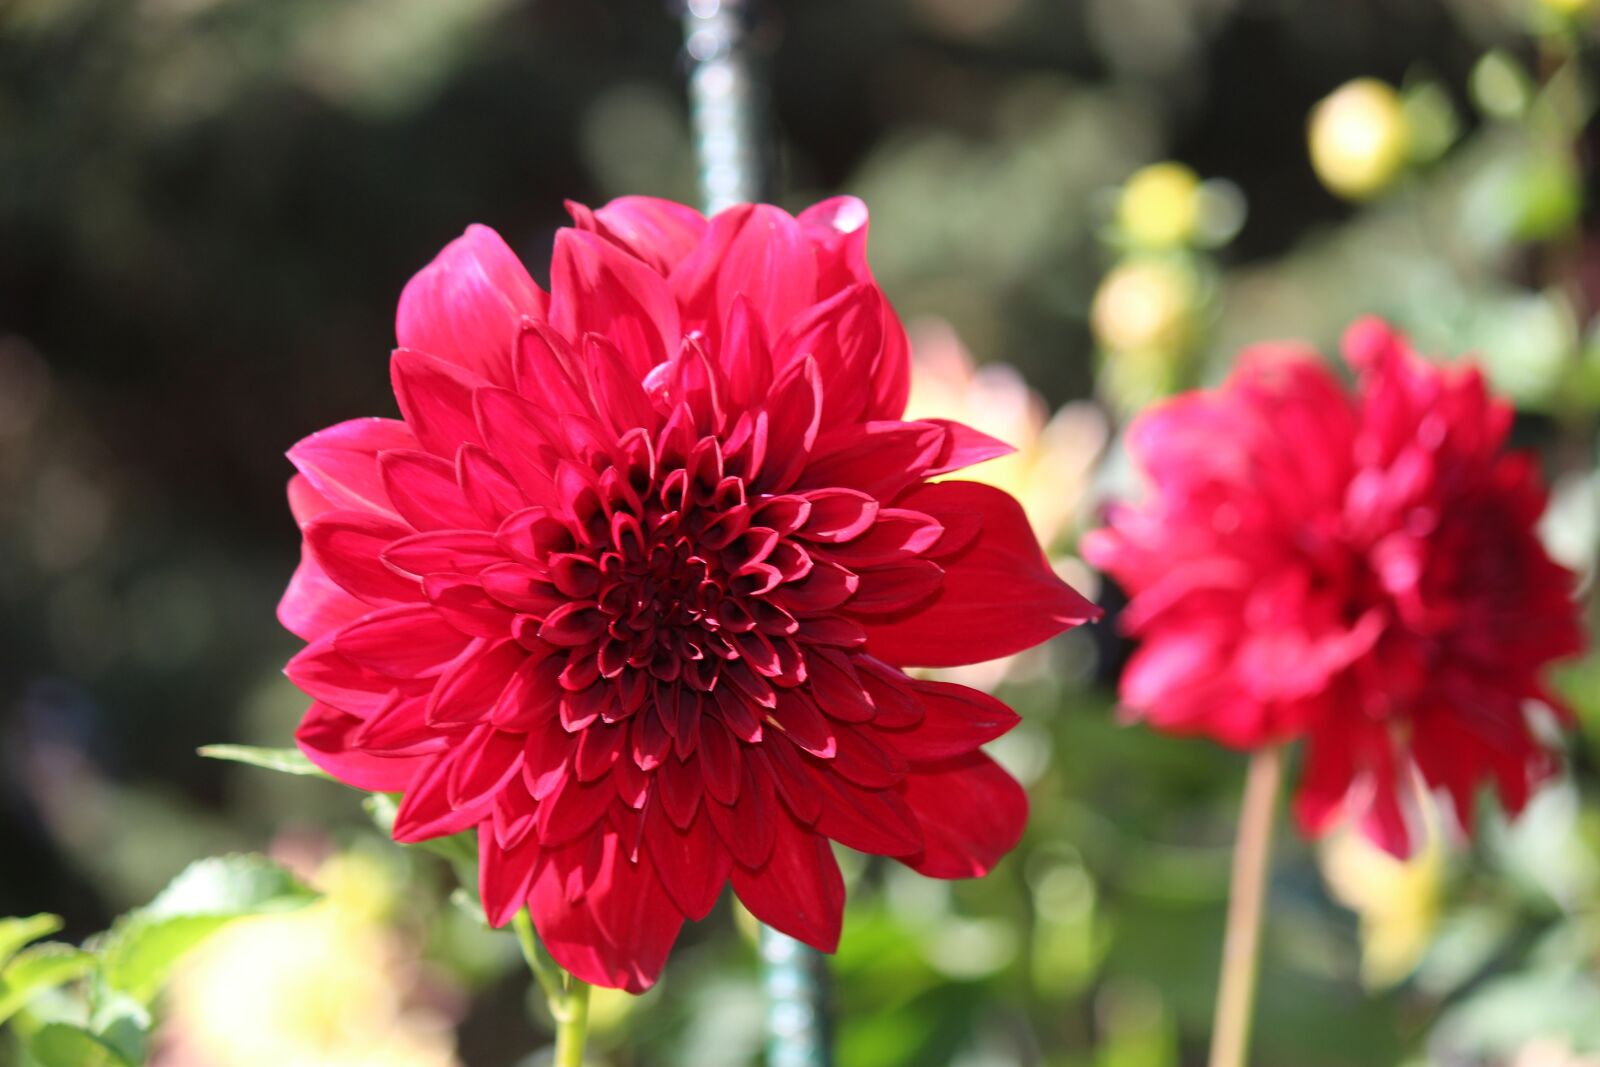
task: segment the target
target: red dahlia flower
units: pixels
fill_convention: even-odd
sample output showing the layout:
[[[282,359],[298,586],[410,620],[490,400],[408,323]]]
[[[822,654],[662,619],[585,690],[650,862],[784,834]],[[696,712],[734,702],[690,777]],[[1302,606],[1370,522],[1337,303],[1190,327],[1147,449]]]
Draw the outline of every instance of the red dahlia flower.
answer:
[[[1017,502],[992,487],[930,478],[1010,450],[957,423],[901,420],[910,373],[903,329],[865,266],[866,208],[852,198],[824,202],[796,218],[769,206],[742,206],[709,219],[674,203],[628,197],[596,211],[574,206],[575,227],[558,233],[547,295],[493,231],[473,226],[409,284],[400,301],[392,379],[403,418],[351,420],[295,445],[290,500],[304,535],[303,561],[279,610],[285,626],[310,642],[287,673],[314,701],[297,736],[307,756],[341,780],[365,789],[403,792],[394,835],[407,842],[478,828],[483,904],[496,925],[526,904],[551,954],[580,979],[638,991],[653,983],[685,918],[703,918],[727,882],[756,917],[825,951],[837,945],[844,888],[828,842],[893,857],[932,877],[981,876],[1019,839],[1027,808],[1021,788],[979,749],[1017,721],[1010,709],[974,689],[909,678],[900,667],[964,664],[1018,652],[1098,613],[1051,573]]]
[[[1265,345],[1248,352],[1223,388],[1179,397],[1143,415],[1129,431],[1129,448],[1153,484],[1153,497],[1141,508],[1118,508],[1086,543],[1086,554],[1132,594],[1122,627],[1143,641],[1122,677],[1122,702],[1162,730],[1203,734],[1239,749],[1309,739],[1295,810],[1303,830],[1316,835],[1342,815],[1358,819],[1371,839],[1398,856],[1411,851],[1406,812],[1416,777],[1447,792],[1463,825],[1469,827],[1476,789],[1493,781],[1506,808],[1517,812],[1554,762],[1530,730],[1525,704],[1536,700],[1558,708],[1540,681],[1541,667],[1583,647],[1570,574],[1549,559],[1534,532],[1546,499],[1531,458],[1503,450],[1513,412],[1489,396],[1477,369],[1444,370],[1422,361],[1385,324],[1371,319],[1353,325],[1345,337],[1345,354],[1360,376],[1351,396],[1312,351]]]

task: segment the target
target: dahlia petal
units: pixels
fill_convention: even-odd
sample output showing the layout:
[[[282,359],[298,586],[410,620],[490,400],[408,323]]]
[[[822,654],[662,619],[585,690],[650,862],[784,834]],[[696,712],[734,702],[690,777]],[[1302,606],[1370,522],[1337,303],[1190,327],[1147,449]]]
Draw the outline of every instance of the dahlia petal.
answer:
[[[765,411],[768,417],[767,458],[760,477],[760,484],[774,492],[783,492],[791,486],[804,470],[818,439],[824,398],[822,382],[815,361],[808,356],[788,367],[778,378],[765,402]]]
[[[432,608],[425,604],[406,604],[373,611],[345,627],[334,636],[334,647],[353,662],[394,678],[409,679],[437,674],[467,646],[471,637],[444,622]]]
[[[545,430],[553,418],[523,396],[503,389],[479,389],[473,395],[475,420],[486,449],[497,461],[528,500],[542,504],[554,503],[552,476],[560,457],[552,435]]]
[[[896,507],[879,509],[876,522],[861,536],[841,544],[829,546],[826,551],[836,561],[858,572],[864,568],[903,560],[928,553],[941,541],[944,531],[942,524],[931,516],[919,511]]]
[[[424,353],[402,348],[395,351],[391,359],[391,379],[395,395],[406,422],[424,449],[447,459],[454,459],[462,443],[481,443],[473,413],[472,391],[490,384],[488,380],[469,370]]]
[[[480,898],[490,925],[498,928],[507,925],[527,903],[541,850],[537,843],[525,840],[519,847],[509,848],[500,844],[494,834],[479,831],[479,884]]]
[[[824,292],[832,292],[856,282],[871,280],[866,258],[869,213],[865,203],[855,196],[838,196],[820,202],[806,209],[796,218],[803,233],[815,245],[819,269],[819,288]]]
[[[942,592],[929,604],[905,616],[867,621],[868,646],[877,658],[900,665],[953,666],[1002,657],[1033,646],[1074,625],[1099,617],[1101,611],[1066,585],[1051,570],[1019,504],[1012,497],[993,487],[956,481],[925,485],[905,495],[900,502],[943,521],[944,516],[964,512],[981,514],[984,526],[976,541],[956,555],[940,558],[945,571]]]
[[[464,724],[486,720],[515,673],[526,659],[526,653],[514,641],[503,640],[495,643],[488,643],[456,661],[445,671],[432,691],[426,714],[429,723]]]
[[[785,689],[776,691],[776,707],[770,717],[796,745],[822,759],[831,759],[836,751],[834,728],[822,714],[810,696],[798,690]]]
[[[351,744],[351,734],[362,724],[359,718],[318,701],[314,702],[295,733],[296,743],[302,753],[314,764],[343,783],[359,789],[391,792],[403,789],[415,775],[426,756],[389,756],[361,751]]]
[[[747,296],[741,295],[735,297],[729,313],[719,350],[728,384],[727,398],[736,410],[758,405],[767,400],[774,380],[775,369],[764,323]]]
[[[416,448],[415,437],[404,423],[392,419],[362,418],[340,423],[303,439],[289,450],[288,457],[296,468],[328,503],[335,508],[391,514],[393,509],[378,467],[378,454],[384,450]]]
[[[838,564],[827,560],[816,560],[802,578],[786,582],[774,589],[772,599],[790,613],[797,616],[807,616],[823,614],[841,606],[854,595],[860,584],[859,576]]]
[[[411,755],[423,752],[445,751],[451,738],[427,724],[425,719],[426,693],[407,695],[397,688],[387,703],[365,719],[350,736],[350,743],[357,749],[389,755]]]
[[[664,276],[693,251],[707,229],[708,222],[698,211],[675,202],[641,196],[625,196],[614,199],[592,212],[593,228]],[[589,228],[580,222],[580,228]]]
[[[556,678],[562,667],[560,656],[531,655],[524,658],[498,696],[490,713],[490,721],[505,731],[533,734],[539,726],[553,722],[557,716],[562,690]]]
[[[585,782],[591,782],[607,775],[622,756],[628,733],[626,726],[601,724],[583,731],[580,736],[573,765],[579,778]]]
[[[907,610],[933,597],[942,588],[944,571],[940,566],[926,559],[908,559],[900,562],[861,568],[859,572],[860,589],[849,605],[850,613],[873,614],[889,614]]]
[[[755,869],[764,865],[771,854],[775,836],[774,826],[777,819],[788,818],[777,811],[774,786],[771,776],[758,767],[764,768],[758,753],[752,751],[743,762],[741,783],[737,803],[724,803],[708,790],[706,809],[719,836],[737,862],[746,868]]]
[[[826,838],[807,829],[779,811],[771,821],[774,838],[769,860],[756,870],[736,864],[730,873],[734,891],[746,908],[762,922],[823,952],[835,952],[841,929],[845,892],[843,879]]]
[[[559,965],[583,981],[635,993],[645,992],[657,979],[684,919],[663,886],[647,854],[630,864],[613,833],[600,836],[601,862],[579,901],[568,900],[562,866],[543,858],[532,886],[530,908],[542,942]]]
[[[830,762],[826,768],[819,767],[815,761],[802,757],[801,761],[821,802],[820,811],[815,824],[817,831],[846,846],[865,853],[898,857],[917,853],[925,848],[923,830],[918,824],[918,817],[898,792],[890,789],[862,788],[834,773]]]
[[[603,815],[617,793],[609,778],[590,783],[581,782],[576,775],[567,775],[550,795],[542,800],[538,812],[538,832],[541,843],[547,847],[557,846],[574,840],[589,831]]]
[[[875,726],[887,729],[897,729],[911,727],[922,721],[925,716],[924,705],[912,689],[912,679],[900,671],[880,663],[869,656],[856,656],[854,664],[872,702],[874,710],[873,721]]]
[[[582,370],[582,363],[565,340],[540,321],[524,320],[514,356],[513,370],[516,392],[537,408],[559,415],[595,416]]]
[[[513,616],[508,609],[487,595],[481,584],[471,579],[449,574],[432,574],[423,580],[423,589],[432,607],[446,623],[466,634],[482,638],[499,638],[511,635]]]
[[[739,205],[715,216],[695,249],[676,266],[667,278],[683,312],[685,333],[697,327],[705,331],[713,350],[720,350],[722,329],[737,298],[743,295],[757,312],[769,337],[775,336],[814,301],[816,290],[816,256],[796,221],[781,209],[767,205]]]
[[[666,759],[657,770],[655,775],[656,797],[671,822],[681,829],[687,829],[694,819],[704,792],[704,781],[699,768],[689,766],[679,759]]]
[[[842,486],[857,489],[881,500],[891,499],[907,488],[926,478],[943,446],[944,434],[940,428],[927,423],[867,422],[826,427],[818,436],[811,459],[796,484],[800,489],[816,489]]]
[[[292,516],[298,526],[302,526],[313,518],[326,512],[338,509],[313,487],[305,475],[297,473],[290,478],[287,488],[287,496]]]
[[[496,527],[508,517],[526,508],[529,501],[504,466],[483,448],[469,443],[461,446],[456,456],[456,477],[465,499],[482,521]]]
[[[859,676],[846,655],[831,649],[820,648],[809,651],[808,662],[811,695],[820,709],[832,719],[842,722],[866,722],[874,716],[875,707]]]
[[[530,614],[542,620],[570,600],[556,589],[539,570],[524,564],[502,562],[486,568],[477,577],[485,592],[497,602],[517,612]]]
[[[874,400],[874,371],[885,343],[885,301],[874,284],[853,285],[809,307],[784,330],[773,343],[773,357],[776,367],[785,368],[800,357],[815,358],[821,378],[828,383],[822,419],[824,426],[853,425],[870,418]]]
[[[510,353],[520,319],[525,315],[544,317],[546,298],[518,259],[495,230],[476,224],[451,243],[406,285],[400,299],[395,330],[401,346],[432,354],[490,380],[507,384],[510,379]]]
[[[636,382],[676,350],[681,335],[678,308],[662,275],[596,234],[564,228],[557,233],[552,263],[549,321],[554,330],[574,342],[592,333],[607,339],[621,355]]]
[[[664,813],[662,804],[647,805],[643,833],[645,846],[654,862],[657,875],[678,909],[689,919],[698,921],[709,914],[731,872],[733,859],[708,821],[703,819],[684,828],[678,826]]]
[[[1028,801],[1021,785],[989,757],[977,752],[938,763],[914,766],[900,788],[906,802],[921,823],[925,845],[917,855],[900,857],[902,862],[925,876],[940,878],[979,877],[988,873],[996,863],[1020,841],[1027,817]]]
[[[399,575],[382,564],[381,553],[393,542],[411,535],[412,529],[395,519],[354,511],[325,512],[304,527],[305,547],[327,577],[350,594],[374,605],[420,600],[420,585],[413,579]]]
[[[925,714],[919,724],[905,729],[880,729],[880,736],[907,759],[918,762],[928,762],[963,756],[1006,733],[1021,720],[1014,711],[988,694],[954,683],[909,680],[908,684],[922,705]]]
[[[285,669],[285,674],[296,687],[316,700],[348,714],[364,717],[374,713],[387,705],[396,680],[360,666],[338,652],[334,646],[335,634],[330,632],[313,641],[290,660]]]
[[[782,737],[769,733],[761,746],[751,749],[746,758],[756,761],[758,771],[765,770],[776,788],[776,794],[794,817],[808,826],[815,823],[822,806],[821,799],[812,787],[810,777],[802,765],[799,750]]]
[[[288,631],[305,640],[314,640],[321,635],[351,622],[370,611],[371,605],[349,594],[328,576],[306,548],[302,545],[302,560],[293,575],[277,608],[277,618]]]
[[[381,453],[376,462],[387,497],[393,504],[393,508],[406,522],[419,531],[470,528],[479,525],[478,515],[469,505],[457,482],[455,465],[442,457],[415,449],[392,449]]]
[[[656,422],[656,412],[632,361],[627,360],[613,343],[604,336],[589,334],[583,337],[584,365],[593,402],[602,422],[609,425],[614,435],[618,437],[635,428],[653,428]],[[648,373],[651,377],[673,362],[670,358]]]
[[[837,753],[830,765],[832,770],[850,782],[869,790],[882,790],[897,784],[907,771],[907,763],[898,751],[876,740],[877,735],[870,731],[848,727],[836,729]]]
[[[809,514],[799,532],[800,537],[810,540],[830,543],[849,541],[860,536],[871,528],[879,512],[878,501],[866,493],[856,490],[840,488],[828,488],[802,493],[797,497],[810,505]]]
[[[505,564],[506,554],[492,535],[477,530],[449,529],[417,534],[397,540],[381,552],[381,559],[393,570],[420,578],[436,574],[468,576],[479,575],[487,568]]]
[[[997,458],[1016,453],[1016,448],[1006,443],[958,422],[944,419],[923,420],[946,430],[946,442],[940,456],[930,474],[937,475],[963,469]]]
[[[447,776],[446,797],[453,807],[475,807],[482,803],[493,809],[504,791],[504,787],[520,772],[524,738],[499,731],[488,725],[473,729],[459,745]]]
[[[708,715],[702,719],[700,730],[700,743],[701,763],[703,768],[706,794],[709,798],[726,805],[732,805],[738,798],[743,766],[739,753],[739,747],[733,736],[716,717]]]
[[[397,810],[392,833],[396,842],[409,844],[462,832],[475,825],[489,814],[489,805],[485,800],[460,808],[453,807],[447,796],[451,766],[456,754],[446,750],[422,764],[405,790]]]

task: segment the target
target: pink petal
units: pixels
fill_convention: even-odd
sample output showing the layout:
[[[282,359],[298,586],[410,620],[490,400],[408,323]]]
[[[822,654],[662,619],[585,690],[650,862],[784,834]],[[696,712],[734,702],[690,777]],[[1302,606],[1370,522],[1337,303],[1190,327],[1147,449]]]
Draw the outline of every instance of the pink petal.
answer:
[[[400,346],[424,352],[461,367],[492,383],[511,384],[511,354],[523,316],[543,319],[547,298],[500,236],[487,226],[475,225],[450,244],[407,285],[400,298],[396,326]]]

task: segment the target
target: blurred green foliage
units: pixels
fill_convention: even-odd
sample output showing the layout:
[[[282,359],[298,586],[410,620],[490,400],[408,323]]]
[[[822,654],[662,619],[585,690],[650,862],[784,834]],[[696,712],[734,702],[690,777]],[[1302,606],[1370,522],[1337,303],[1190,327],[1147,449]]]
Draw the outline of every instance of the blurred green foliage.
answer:
[[[295,644],[271,620],[297,546],[282,500],[283,449],[305,433],[348,416],[392,412],[384,366],[393,302],[406,278],[470,220],[495,224],[538,271],[568,197],[594,203],[625,192],[694,199],[675,20],[645,0],[13,0],[0,6],[0,640],[0,915],[60,911],[75,941],[145,899],[195,856],[311,836],[363,856],[380,845],[354,794],[333,784],[196,759],[202,742],[284,744],[304,702],[276,673]],[[906,319],[945,318],[981,361],[1011,362],[1054,404],[1096,396],[1121,415],[1178,386],[1217,380],[1243,343],[1298,336],[1326,348],[1357,313],[1387,314],[1429,351],[1476,354],[1519,408],[1518,441],[1540,451],[1555,492],[1545,531],[1554,551],[1593,582],[1600,529],[1600,264],[1595,5],[1576,0],[799,0],[770,4],[760,44],[771,82],[786,203],[848,189],[873,207],[873,265]],[[852,895],[834,993],[841,1067],[1180,1067],[1204,1056],[1242,761],[1236,755],[1118,724],[1110,693],[1127,649],[1107,627],[1072,633],[1003,690],[1027,721],[995,749],[1029,786],[1034,814],[1025,844],[984,882],[945,885],[851,856]],[[1568,1067],[1600,1053],[1600,743],[1600,659],[1590,656],[1559,681],[1582,719],[1563,781],[1510,828],[1490,811],[1474,848],[1449,843],[1426,947],[1412,975],[1379,990],[1362,985],[1362,926],[1326,890],[1313,848],[1284,833],[1274,867],[1256,1062],[1281,1067]],[[687,931],[660,987],[645,997],[596,996],[596,1063],[739,1067],[759,1057],[761,1008],[750,923],[723,908]],[[422,953],[459,1029],[458,1062],[478,1067],[539,1063],[515,946],[448,902],[454,880],[446,862],[413,853],[391,861],[405,902],[393,924]],[[1355,205],[1324,190],[1308,155],[1308,118],[1317,103],[1355,77],[1393,85],[1406,140],[1383,181]],[[1133,218],[1124,181],[1160,160],[1181,160],[1195,181],[1194,225]],[[63,1062],[91,1062],[79,1032],[50,1032]],[[1113,447],[1094,492],[1126,488],[1125,463]],[[1118,301],[1095,297],[1128,265],[1140,267]]]

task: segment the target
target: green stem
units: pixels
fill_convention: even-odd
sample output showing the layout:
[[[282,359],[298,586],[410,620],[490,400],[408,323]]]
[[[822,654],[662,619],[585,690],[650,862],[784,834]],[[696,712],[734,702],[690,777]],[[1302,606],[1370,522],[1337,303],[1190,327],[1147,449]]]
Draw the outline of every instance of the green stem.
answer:
[[[1281,747],[1258,750],[1251,758],[1242,806],[1233,863],[1227,920],[1209,1063],[1209,1067],[1247,1067],[1248,1049],[1257,980],[1260,936],[1265,909],[1272,831],[1283,758]]]
[[[545,995],[556,1029],[556,1042],[553,1067],[583,1067],[583,1056],[587,1030],[590,986],[561,969],[545,952],[537,939],[529,913],[524,908],[514,916],[512,922],[524,959]]]

